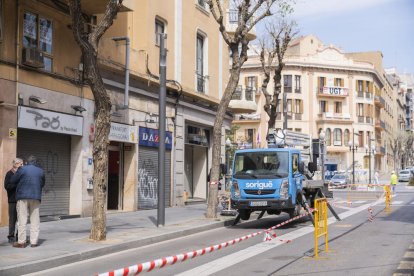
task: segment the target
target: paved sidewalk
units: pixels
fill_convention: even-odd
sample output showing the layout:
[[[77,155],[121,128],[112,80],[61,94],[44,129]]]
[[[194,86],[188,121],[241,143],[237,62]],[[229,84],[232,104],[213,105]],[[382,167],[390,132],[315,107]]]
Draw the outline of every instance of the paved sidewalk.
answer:
[[[228,225],[232,223],[235,217],[221,217],[214,219],[205,219],[206,203],[181,207],[166,208],[165,215],[165,226],[156,228],[157,210],[148,210],[132,212],[111,213],[107,215],[107,240],[102,242],[93,242],[88,239],[91,223],[91,218],[78,218],[55,221],[43,222],[40,226],[40,234],[39,247],[33,248],[29,246],[23,249],[12,247],[7,241],[8,227],[0,227],[0,275],[20,275],[34,272],[115,252],[138,247],[174,238]]]

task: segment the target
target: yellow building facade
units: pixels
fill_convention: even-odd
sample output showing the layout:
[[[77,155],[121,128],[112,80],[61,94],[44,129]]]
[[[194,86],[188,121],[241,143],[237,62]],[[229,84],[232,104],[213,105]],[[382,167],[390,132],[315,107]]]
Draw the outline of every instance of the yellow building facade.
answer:
[[[166,33],[167,64],[166,173],[166,206],[180,206],[194,200],[205,201],[207,197],[207,177],[211,164],[211,138],[216,109],[228,80],[229,64],[228,49],[221,37],[217,24],[203,1],[173,1],[149,0],[145,1],[125,1],[114,23],[101,39],[99,47],[99,64],[102,77],[112,102],[111,128],[108,167],[108,189],[107,210],[130,211],[157,208],[158,127],[159,70],[160,33]],[[94,138],[94,101],[90,88],[84,83],[82,55],[73,37],[70,17],[66,6],[60,2],[45,0],[1,0],[0,69],[0,138],[1,178],[3,179],[14,158],[36,155],[46,174],[46,183],[42,199],[41,216],[56,217],[91,216],[93,178],[92,146]],[[100,19],[106,6],[106,1],[82,1],[84,14],[89,28],[93,28]],[[7,224],[7,193],[3,188],[0,193],[1,225]],[[230,128],[232,114],[227,113],[222,132]],[[129,69],[125,66],[129,40]],[[127,68],[130,72],[128,83],[124,75]],[[130,97],[125,99],[126,89]]]

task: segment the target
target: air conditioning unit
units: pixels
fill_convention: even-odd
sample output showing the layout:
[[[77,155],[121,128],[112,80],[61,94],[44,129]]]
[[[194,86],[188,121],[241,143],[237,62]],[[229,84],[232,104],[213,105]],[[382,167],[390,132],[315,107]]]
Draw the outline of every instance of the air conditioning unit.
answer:
[[[43,68],[44,66],[43,56],[42,52],[35,48],[23,48],[22,55],[22,63],[25,65],[36,68]]]

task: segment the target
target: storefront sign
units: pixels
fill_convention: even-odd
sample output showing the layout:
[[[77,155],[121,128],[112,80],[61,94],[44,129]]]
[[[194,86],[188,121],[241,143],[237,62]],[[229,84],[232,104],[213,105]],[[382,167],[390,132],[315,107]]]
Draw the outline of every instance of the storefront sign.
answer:
[[[109,140],[111,141],[115,141],[129,143],[137,143],[137,126],[125,125],[127,124],[122,124],[111,122],[111,126],[109,136]]]
[[[158,147],[159,145],[159,140],[158,129],[152,129],[143,127],[139,127],[139,145],[151,147]],[[166,134],[165,145],[166,149],[172,150],[172,133],[167,131]]]
[[[19,106],[18,117],[18,128],[24,128],[45,131],[65,134],[72,135],[82,136],[83,121],[83,117],[67,114],[50,111],[34,108],[29,107]]]
[[[343,96],[347,96],[348,94],[348,90],[347,88],[339,87],[323,87],[323,94],[334,95]]]

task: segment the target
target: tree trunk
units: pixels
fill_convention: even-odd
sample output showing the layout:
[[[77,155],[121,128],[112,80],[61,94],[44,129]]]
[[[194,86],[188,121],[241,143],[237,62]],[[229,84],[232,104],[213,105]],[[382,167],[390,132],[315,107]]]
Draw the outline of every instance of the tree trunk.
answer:
[[[240,75],[240,67],[230,70],[230,77],[223,96],[218,107],[213,129],[212,163],[210,179],[210,183],[208,199],[207,214],[206,213],[207,218],[217,218],[218,193],[218,185],[220,173],[221,146],[222,126],[226,111],[231,100],[233,92],[234,92],[238,84]]]
[[[93,146],[93,160],[94,164],[93,193],[92,227],[91,226],[90,238],[96,241],[105,240],[106,238],[106,201],[108,170],[108,152],[110,124],[111,101],[107,93],[98,69],[97,58],[97,53],[91,53],[83,52],[85,58],[86,76],[94,96],[95,102],[95,110],[96,114],[95,123],[95,136]]]

